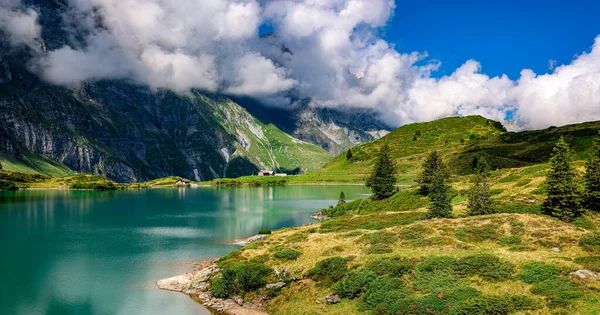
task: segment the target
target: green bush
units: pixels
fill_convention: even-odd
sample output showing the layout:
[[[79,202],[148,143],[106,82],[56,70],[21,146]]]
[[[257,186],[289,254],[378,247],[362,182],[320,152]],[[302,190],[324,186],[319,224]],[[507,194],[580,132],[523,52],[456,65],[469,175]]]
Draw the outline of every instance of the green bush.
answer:
[[[211,279],[211,283],[210,292],[214,297],[224,299],[229,297],[235,294],[234,283],[234,276],[229,276],[225,277],[224,274],[232,271],[230,270],[224,270],[222,274]]]
[[[540,308],[540,303],[526,296],[495,296],[481,295],[461,301],[449,309],[447,313],[454,315],[490,314],[499,315],[509,314],[520,311],[533,310]]]
[[[438,271],[453,271],[454,267],[456,263],[456,259],[451,257],[443,256],[431,256],[433,257],[428,257],[422,260],[422,262],[417,266],[416,271],[422,273]]]
[[[0,190],[18,190],[18,188],[13,182],[2,180],[0,180]]]
[[[267,283],[266,277],[271,274],[272,270],[269,268],[261,264],[252,263],[248,262],[243,262],[235,264],[231,267],[232,273],[235,274],[235,282],[237,286],[238,292],[248,292],[256,290],[264,287]]]
[[[488,254],[479,254],[475,255],[467,256],[458,260],[454,269],[457,274],[465,276],[470,275],[478,275],[487,280],[497,280],[506,279],[510,277],[513,271],[513,265],[508,263],[502,262],[498,257]]]
[[[432,272],[416,272],[414,283],[416,289],[425,294],[438,294],[441,292],[446,292],[451,290],[469,288],[469,282],[451,271],[443,270],[437,270]]]
[[[273,232],[269,229],[267,228],[263,228],[258,231],[259,236],[260,235],[267,235],[272,233]]]
[[[553,265],[547,264],[540,262],[531,262],[524,265],[521,271],[517,277],[527,283],[535,283],[555,278],[560,275],[560,271]]]
[[[394,314],[442,314],[447,313],[450,307],[460,301],[481,295],[481,293],[473,288],[469,287],[467,288],[455,289],[438,294],[430,294],[415,300],[413,299],[407,299],[401,300],[391,306],[389,313]]]
[[[234,264],[243,260],[245,260],[244,259],[241,254],[242,253],[241,249],[237,249],[237,250],[232,251],[223,256],[216,262],[217,266],[221,268],[225,268],[229,267]]]
[[[582,217],[578,217],[572,220],[570,223],[577,227],[589,230],[594,230],[596,227],[594,223],[588,218],[584,216],[580,216]]]
[[[575,286],[570,279],[562,277],[557,277],[555,278],[549,279],[535,284],[530,290],[532,293],[545,296],[549,301],[549,305],[553,307],[558,306],[568,306],[576,299],[583,295],[583,291]]]
[[[403,228],[398,234],[401,239],[406,240],[411,240],[415,239],[424,238],[431,230],[421,224],[415,224],[417,225],[412,225],[408,227]]]
[[[582,236],[579,241],[579,246],[581,246],[584,250],[589,251],[600,251],[600,232],[593,232],[595,233],[590,233]]]
[[[360,239],[361,242],[371,244],[389,244],[393,243],[397,240],[397,236],[393,233],[392,233],[385,231],[379,231],[362,236]]]
[[[320,261],[316,263],[315,267],[309,270],[306,275],[310,278],[316,281],[320,281],[327,284],[327,283],[336,282],[342,279],[347,273],[348,269],[347,265],[348,261],[338,256],[333,257],[329,258]]]
[[[352,299],[359,297],[362,292],[363,288],[377,277],[376,273],[366,268],[361,268],[351,272],[339,282],[334,286],[334,290],[343,298],[347,298]]]
[[[574,262],[582,265],[586,268],[590,270],[598,272],[599,270],[600,272],[600,256],[585,256],[583,257],[578,257],[574,259]]]
[[[301,254],[301,252],[291,249],[286,249],[276,252],[272,255],[273,257],[278,259],[293,260],[297,259]]]
[[[303,232],[298,232],[288,237],[287,240],[288,243],[294,243],[303,241],[307,239],[309,235],[309,233],[307,232],[301,231]]]
[[[364,288],[363,299],[365,303],[366,303],[379,313],[389,313],[395,303],[400,300],[408,298],[410,295],[410,290],[408,290],[402,282],[395,278],[388,276],[381,276],[369,282]]]
[[[504,236],[500,238],[497,242],[498,245],[505,246],[509,245],[520,244],[521,242],[521,237],[517,235],[511,235],[509,236]]]
[[[384,258],[377,259],[368,263],[367,267],[379,275],[389,275],[393,277],[399,277],[409,272],[412,268],[413,262],[409,260],[403,258],[397,257],[388,257]]]

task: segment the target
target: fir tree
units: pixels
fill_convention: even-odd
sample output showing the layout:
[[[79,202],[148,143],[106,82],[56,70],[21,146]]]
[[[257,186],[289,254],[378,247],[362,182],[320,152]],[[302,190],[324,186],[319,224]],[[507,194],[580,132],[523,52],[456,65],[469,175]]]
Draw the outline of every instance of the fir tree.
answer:
[[[427,158],[423,163],[422,167],[422,171],[419,175],[417,181],[420,185],[419,192],[424,195],[428,195],[429,193],[433,178],[435,174],[440,173],[446,180],[449,176],[447,169],[436,150],[432,151]]]
[[[345,195],[343,191],[341,191],[338,202],[338,205],[343,204],[347,203],[346,202],[345,199]]]
[[[353,156],[351,149],[348,149],[346,153],[346,156],[347,160],[351,160]]]
[[[596,212],[600,211],[600,131],[598,137],[594,141],[594,151],[591,156],[586,165],[585,181],[586,193],[586,206],[591,210]]]
[[[366,186],[372,190],[373,194],[371,198],[375,200],[379,200],[387,198],[391,196],[395,193],[395,188],[394,186],[396,182],[395,171],[395,166],[393,161],[390,156],[388,144],[384,144],[380,150],[379,156],[375,164],[371,175],[366,182]]]
[[[546,184],[547,198],[542,207],[543,213],[560,219],[568,222],[582,213],[581,202],[581,190],[576,179],[576,172],[572,164],[574,158],[574,154],[562,137],[557,143],[550,161],[551,167],[546,180]]]
[[[433,218],[446,218],[451,216],[452,210],[451,199],[449,193],[450,188],[446,183],[446,178],[444,174],[438,169],[436,173],[433,175],[429,193],[428,196],[430,201],[428,217]]]
[[[489,166],[484,158],[482,157],[477,159],[475,169],[474,186],[469,190],[468,203],[467,207],[469,215],[482,215],[495,213],[495,210],[489,189],[488,181],[489,173]]]
[[[417,141],[417,135],[413,135],[413,141]]]

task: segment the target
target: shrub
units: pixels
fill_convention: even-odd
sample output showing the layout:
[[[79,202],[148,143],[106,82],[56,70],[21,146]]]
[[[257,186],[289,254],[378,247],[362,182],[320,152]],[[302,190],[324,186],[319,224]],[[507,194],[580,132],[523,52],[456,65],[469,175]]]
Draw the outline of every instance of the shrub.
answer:
[[[589,251],[600,251],[600,232],[593,232],[595,233],[590,233],[582,236],[579,241],[579,246],[581,246],[584,250]]]
[[[392,305],[390,313],[397,314],[442,314],[448,311],[449,307],[460,301],[474,297],[479,296],[481,293],[475,289],[470,287],[468,288],[464,288],[447,291],[442,294],[431,294],[415,300],[411,299],[407,299],[399,301],[393,305]]]
[[[497,242],[498,245],[505,246],[509,245],[520,244],[521,243],[521,239],[520,236],[516,235],[512,235],[508,236],[504,236],[500,238]]]
[[[427,294],[438,294],[441,292],[445,292],[456,289],[469,287],[469,282],[466,280],[459,277],[458,275],[451,271],[445,270],[437,270],[432,272],[416,272],[414,283],[416,289]]]
[[[557,277],[555,278],[549,279],[536,284],[530,289],[532,293],[545,296],[549,301],[549,305],[553,307],[556,306],[569,306],[573,300],[582,296],[583,294],[582,290],[576,287],[569,279],[562,277]]]
[[[223,274],[212,278],[211,283],[210,292],[214,297],[224,299],[229,297],[235,294],[234,291],[234,284],[230,277],[225,278]],[[223,273],[227,272],[224,269]]]
[[[287,238],[287,242],[290,243],[300,242],[307,239],[309,235],[309,233],[307,232],[298,232],[292,235]]]
[[[508,248],[508,251],[515,252],[520,252],[535,251],[538,249],[535,247],[530,246],[521,244],[517,244]]]
[[[391,253],[392,251],[392,249],[388,246],[384,244],[374,244],[363,251],[367,254],[380,254]]]
[[[572,220],[571,223],[572,224],[577,227],[589,230],[594,230],[596,227],[594,223],[591,220],[584,216],[580,216],[582,217],[578,217]]]
[[[431,232],[431,229],[429,229],[425,226],[422,224],[418,224],[403,228],[398,234],[401,239],[411,240],[425,237],[427,233]]]
[[[263,228],[258,231],[259,236],[260,235],[267,235],[272,233],[273,232],[269,229],[267,228]]]
[[[503,315],[520,311],[540,309],[540,304],[528,297],[524,296],[497,296],[481,295],[461,301],[452,307],[447,314],[458,315],[485,314]]]
[[[334,290],[343,298],[347,298],[352,299],[359,297],[362,291],[364,286],[365,286],[372,281],[377,277],[376,273],[366,268],[361,268],[351,272],[339,282],[334,286]]]
[[[336,282],[342,279],[346,275],[348,270],[347,263],[348,261],[338,256],[319,261],[314,267],[307,272],[307,276],[312,279],[316,281],[320,281],[326,283]]]
[[[443,271],[452,271],[456,262],[455,258],[444,256],[435,256],[429,257],[424,259],[416,268],[417,272],[426,273],[426,272]]]
[[[389,313],[393,305],[399,300],[405,299],[410,296],[410,291],[406,288],[402,282],[395,278],[387,276],[380,276],[369,282],[364,288],[363,298],[364,302],[371,306],[379,313]]]
[[[240,249],[229,252],[225,255],[219,259],[216,263],[218,267],[222,268],[226,268],[240,261],[244,260],[244,259],[241,254],[241,249]]]
[[[248,261],[252,263],[262,264],[267,263],[265,262],[269,261],[270,257],[268,254],[263,254],[265,255],[260,255],[253,257]]]
[[[385,231],[381,231],[369,234],[362,236],[360,240],[362,242],[364,242],[370,244],[389,244],[393,243],[397,240],[397,236],[395,234]]]
[[[583,257],[578,257],[574,259],[574,262],[582,265],[586,268],[593,271],[600,271],[600,256],[585,256]]]
[[[560,275],[560,271],[553,265],[547,264],[540,262],[531,262],[524,265],[521,271],[517,277],[527,283],[535,283],[555,278]]]
[[[502,262],[498,257],[488,254],[479,254],[475,255],[467,256],[458,260],[454,269],[458,275],[478,275],[485,279],[494,280],[506,279],[510,277],[513,271],[513,265],[508,263]]]
[[[257,290],[265,286],[267,282],[266,277],[271,273],[271,269],[261,264],[248,262],[240,262],[223,270],[220,276],[213,277],[211,281],[212,283],[210,290],[212,295],[218,298],[226,298],[234,295]]]
[[[411,270],[413,262],[409,260],[403,258],[397,257],[388,257],[384,258],[377,259],[368,263],[367,267],[379,275],[389,275],[393,277],[399,277],[407,273]]]
[[[297,259],[301,254],[301,252],[291,249],[286,249],[276,252],[272,255],[273,257],[278,259],[293,260]]]

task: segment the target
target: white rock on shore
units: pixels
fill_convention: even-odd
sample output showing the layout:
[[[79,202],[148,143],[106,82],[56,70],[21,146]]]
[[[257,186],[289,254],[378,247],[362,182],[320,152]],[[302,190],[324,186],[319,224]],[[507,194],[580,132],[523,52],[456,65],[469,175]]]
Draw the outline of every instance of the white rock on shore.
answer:
[[[237,239],[232,242],[231,243],[231,244],[241,246],[246,246],[251,243],[263,240],[267,237],[267,235],[261,234],[257,235],[256,235],[241,239]]]

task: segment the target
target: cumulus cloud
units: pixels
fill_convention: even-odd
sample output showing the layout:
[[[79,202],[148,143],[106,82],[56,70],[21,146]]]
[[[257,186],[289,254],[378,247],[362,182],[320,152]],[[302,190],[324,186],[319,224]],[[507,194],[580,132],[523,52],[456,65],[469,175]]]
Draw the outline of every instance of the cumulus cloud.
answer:
[[[504,76],[491,77],[482,72],[482,65],[474,60],[468,60],[450,75],[439,78],[431,76],[441,64],[420,52],[401,52],[381,37],[380,32],[392,16],[395,8],[394,0],[77,0],[70,0],[69,10],[62,17],[70,22],[65,26],[75,38],[84,33],[83,43],[72,42],[43,56],[39,64],[45,79],[56,84],[74,86],[84,81],[107,79],[126,79],[158,89],[163,88],[181,92],[197,89],[252,96],[277,106],[289,106],[297,99],[310,98],[313,106],[372,108],[380,112],[383,120],[392,126],[413,122],[431,120],[450,115],[477,114],[502,121],[509,113],[525,128],[536,128],[600,119],[600,36],[595,42],[591,50],[575,57],[571,64],[556,66],[554,61],[549,63],[549,73],[539,74],[525,68],[517,81]],[[0,28],[7,33],[14,44],[26,43],[39,37],[40,29],[36,21],[39,13],[19,5],[19,0],[0,0]],[[272,36],[258,38],[258,27],[268,22],[276,30]]]

